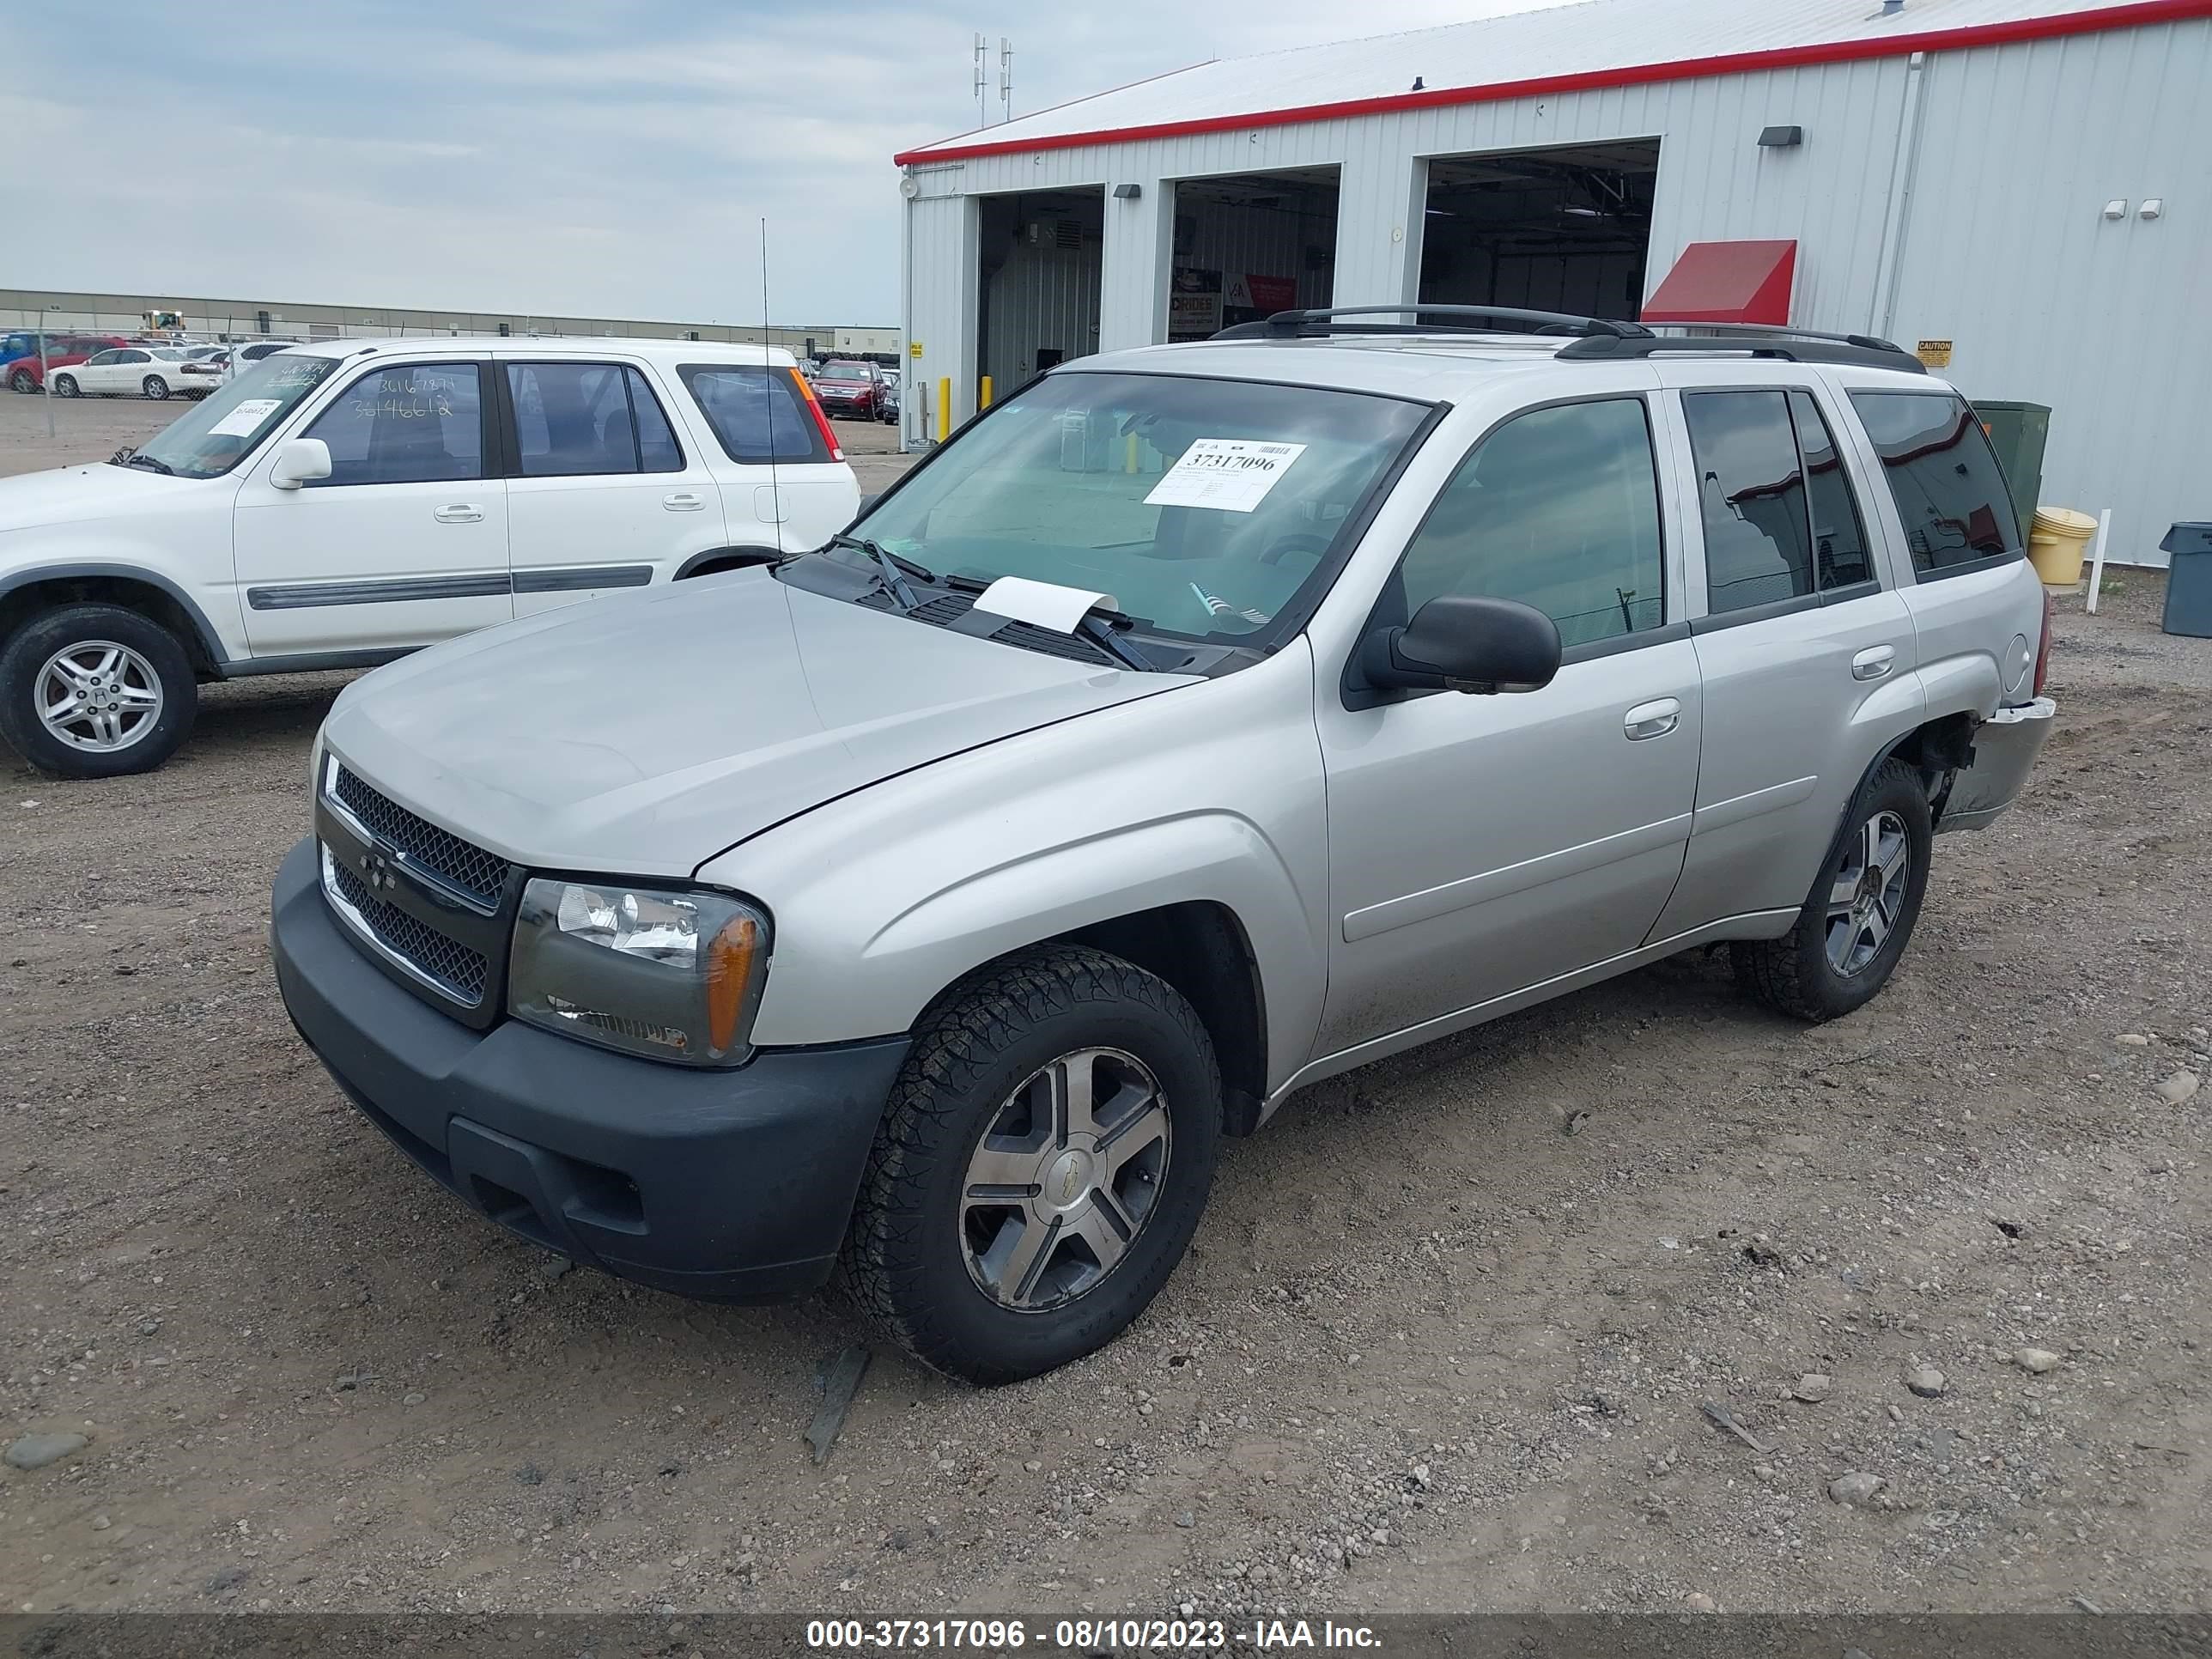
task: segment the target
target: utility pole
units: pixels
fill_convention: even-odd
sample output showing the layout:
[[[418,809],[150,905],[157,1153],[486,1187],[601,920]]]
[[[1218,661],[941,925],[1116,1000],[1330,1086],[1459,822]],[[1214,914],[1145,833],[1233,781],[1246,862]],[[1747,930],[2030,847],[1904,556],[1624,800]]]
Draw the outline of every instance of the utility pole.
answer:
[[[975,100],[978,128],[988,125],[986,96],[988,40],[981,32],[974,33],[972,48],[973,94]]]
[[[1000,95],[1002,106],[1001,122],[1011,119],[1011,95],[1012,82],[1012,52],[1010,38],[1001,36],[1000,42]]]

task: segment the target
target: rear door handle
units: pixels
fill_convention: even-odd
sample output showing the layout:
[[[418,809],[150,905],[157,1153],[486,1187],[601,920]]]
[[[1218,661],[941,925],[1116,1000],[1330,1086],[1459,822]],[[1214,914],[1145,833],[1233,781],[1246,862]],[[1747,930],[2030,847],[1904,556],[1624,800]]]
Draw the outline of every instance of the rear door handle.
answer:
[[[686,512],[703,509],[706,504],[703,496],[691,490],[670,493],[663,497],[663,505],[665,509],[674,512]]]
[[[1896,654],[1894,647],[1886,645],[1868,647],[1857,653],[1852,659],[1852,676],[1856,681],[1872,681],[1886,677],[1894,667]]]
[[[1677,698],[1664,697],[1632,707],[1624,716],[1624,732],[1629,741],[1643,741],[1663,736],[1676,729],[1680,721],[1680,704]]]
[[[484,515],[482,507],[472,504],[458,503],[442,506],[434,510],[434,518],[441,523],[470,523],[481,521]]]

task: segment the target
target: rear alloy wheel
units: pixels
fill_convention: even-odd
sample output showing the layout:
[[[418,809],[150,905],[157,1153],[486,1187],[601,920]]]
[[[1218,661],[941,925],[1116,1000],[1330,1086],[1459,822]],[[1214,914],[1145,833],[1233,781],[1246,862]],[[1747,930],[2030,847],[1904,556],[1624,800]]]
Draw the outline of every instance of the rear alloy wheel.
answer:
[[[80,395],[78,384],[75,378],[67,374],[61,374],[55,378],[53,389],[56,395],[67,398],[74,398]]]
[[[166,400],[170,395],[170,389],[165,379],[159,375],[148,375],[142,383],[142,389],[146,398],[156,401]]]
[[[844,1279],[857,1302],[889,1337],[928,1365],[981,1384],[1019,1380],[1074,1360],[1111,1340],[1150,1304],[1188,1246],[1210,1188],[1221,1129],[1220,1086],[1209,1036],[1188,1001],[1162,979],[1124,960],[1089,948],[1048,945],[982,969],[951,991],[922,1022],[870,1155],[844,1256]]]
[[[1790,933],[1780,939],[1735,942],[1730,950],[1739,983],[1780,1011],[1816,1022],[1836,1018],[1865,1004],[1884,986],[1908,943],[1923,898],[1933,836],[1927,788],[1916,770],[1904,762],[1892,758],[1873,774],[1853,802],[1845,829]]]
[[[109,777],[152,770],[174,752],[191,727],[197,708],[197,684],[183,647],[163,627],[138,613],[115,605],[86,605],[58,611],[28,623],[0,652],[0,735],[27,760],[44,771],[68,777]]]

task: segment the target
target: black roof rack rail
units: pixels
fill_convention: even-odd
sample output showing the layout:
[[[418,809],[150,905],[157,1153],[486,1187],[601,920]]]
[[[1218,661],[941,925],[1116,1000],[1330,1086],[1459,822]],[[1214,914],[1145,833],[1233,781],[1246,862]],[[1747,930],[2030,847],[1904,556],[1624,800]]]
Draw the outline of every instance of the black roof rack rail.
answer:
[[[1658,327],[1679,327],[1687,331],[1672,336],[1645,331],[1644,337],[1624,339],[1599,334],[1577,340],[1562,348],[1557,356],[1565,360],[1604,360],[1673,355],[1739,354],[1796,362],[1838,363],[1894,369],[1925,374],[1928,369],[1916,355],[1886,339],[1868,335],[1833,333],[1779,325],[1718,323],[1662,324]]]
[[[1429,334],[1443,332],[1498,332],[1570,335],[1618,341],[1649,338],[1651,331],[1638,323],[1552,312],[1501,307],[1445,304],[1409,304],[1285,310],[1258,321],[1231,325],[1211,337],[1212,340],[1316,338],[1350,334]],[[1400,315],[1412,319],[1401,324],[1340,322],[1345,319]],[[1448,319],[1437,324],[1424,323],[1425,317]]]

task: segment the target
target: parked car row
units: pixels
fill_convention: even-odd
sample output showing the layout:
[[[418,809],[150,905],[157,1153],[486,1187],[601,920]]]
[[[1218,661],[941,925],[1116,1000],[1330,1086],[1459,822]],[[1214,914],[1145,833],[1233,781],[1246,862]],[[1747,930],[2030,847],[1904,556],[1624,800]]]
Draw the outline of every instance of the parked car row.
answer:
[[[38,393],[51,377],[54,394],[61,397],[138,395],[161,401],[173,396],[203,398],[240,369],[295,343],[283,340],[191,344],[161,340],[132,340],[116,336],[47,334],[43,357],[37,331],[16,331],[0,337],[0,381],[18,393]]]
[[[863,360],[830,359],[808,368],[805,373],[824,410],[833,416],[848,416],[895,423],[900,412],[896,379],[876,363]]]

